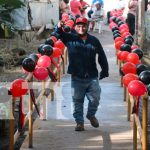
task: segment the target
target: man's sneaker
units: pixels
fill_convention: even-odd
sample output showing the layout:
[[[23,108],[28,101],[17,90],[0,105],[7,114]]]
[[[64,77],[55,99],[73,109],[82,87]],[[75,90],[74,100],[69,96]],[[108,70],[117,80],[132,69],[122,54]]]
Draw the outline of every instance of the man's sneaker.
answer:
[[[96,128],[99,127],[99,123],[96,117],[95,116],[88,118],[87,116],[87,119],[89,119],[92,126]]]
[[[75,131],[84,131],[84,124],[82,123],[77,123],[76,128],[75,126]]]

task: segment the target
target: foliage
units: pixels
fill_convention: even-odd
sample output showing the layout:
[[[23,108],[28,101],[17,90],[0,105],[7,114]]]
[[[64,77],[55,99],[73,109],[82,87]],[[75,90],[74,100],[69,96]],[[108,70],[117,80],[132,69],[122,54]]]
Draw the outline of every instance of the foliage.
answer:
[[[2,29],[4,29],[6,25],[8,30],[9,31],[13,32],[14,31],[13,22],[14,22],[11,17],[11,14],[13,10],[20,8],[24,6],[25,6],[23,2],[20,0],[0,0],[0,25]]]

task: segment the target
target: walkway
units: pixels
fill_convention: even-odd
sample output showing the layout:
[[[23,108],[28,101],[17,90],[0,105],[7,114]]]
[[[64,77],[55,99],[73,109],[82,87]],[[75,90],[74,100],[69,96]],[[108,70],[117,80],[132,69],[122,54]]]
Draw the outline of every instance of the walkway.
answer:
[[[132,150],[132,132],[130,123],[127,120],[127,107],[125,102],[123,102],[123,88],[120,87],[120,80],[118,70],[118,66],[116,65],[115,52],[113,44],[112,34],[106,26],[103,34],[91,33],[99,38],[103,46],[105,51],[108,58],[110,70],[110,77],[100,81],[100,83],[102,90],[101,100],[101,104],[97,113],[97,117],[100,123],[100,127],[95,129],[90,125],[88,120],[85,117],[85,128],[86,130],[82,132],[78,132],[74,131],[75,124],[72,115],[71,91],[70,84],[70,75],[65,75],[62,79],[61,86],[56,88],[56,100],[52,102],[48,100],[47,105],[48,116],[47,121],[42,121],[38,117],[34,123],[33,144],[35,150]],[[27,137],[20,150],[28,150],[28,137]],[[85,116],[86,114],[87,106],[87,102],[85,99]]]

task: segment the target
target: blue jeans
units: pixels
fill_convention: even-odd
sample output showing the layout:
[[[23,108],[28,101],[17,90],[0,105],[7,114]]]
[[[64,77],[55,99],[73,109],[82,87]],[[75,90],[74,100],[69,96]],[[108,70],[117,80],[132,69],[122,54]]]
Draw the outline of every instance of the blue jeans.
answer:
[[[76,122],[79,123],[84,123],[84,116],[83,118],[84,110],[84,101],[85,95],[89,101],[88,105],[87,118],[91,118],[91,117],[95,116],[99,104],[100,98],[101,89],[99,83],[98,78],[86,79],[82,79],[75,76],[72,76],[71,81],[72,94],[73,104],[74,109],[73,114],[74,117]]]

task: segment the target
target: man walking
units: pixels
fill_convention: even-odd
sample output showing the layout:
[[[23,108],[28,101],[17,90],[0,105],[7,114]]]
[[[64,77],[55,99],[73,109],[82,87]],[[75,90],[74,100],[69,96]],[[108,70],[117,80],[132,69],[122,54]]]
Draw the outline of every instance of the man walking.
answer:
[[[68,73],[71,74],[71,79],[72,95],[74,110],[73,115],[77,124],[75,128],[75,131],[84,131],[84,119],[83,115],[84,105],[84,101],[85,95],[89,101],[88,106],[88,110],[86,115],[87,119],[89,119],[92,126],[96,128],[99,127],[99,123],[95,116],[96,112],[97,111],[100,99],[101,88],[100,87],[98,77],[100,80],[102,79],[109,76],[108,69],[108,64],[107,59],[102,46],[97,38],[87,33],[88,29],[88,20],[85,18],[80,17],[76,19],[75,29],[76,33],[77,34],[67,33],[63,32],[62,27],[64,26],[64,22],[60,21],[58,24],[58,27],[56,32],[60,34],[61,39],[67,47],[68,49],[69,64],[68,69]],[[100,64],[101,68],[100,77],[96,66],[96,54],[98,54],[98,63]]]

